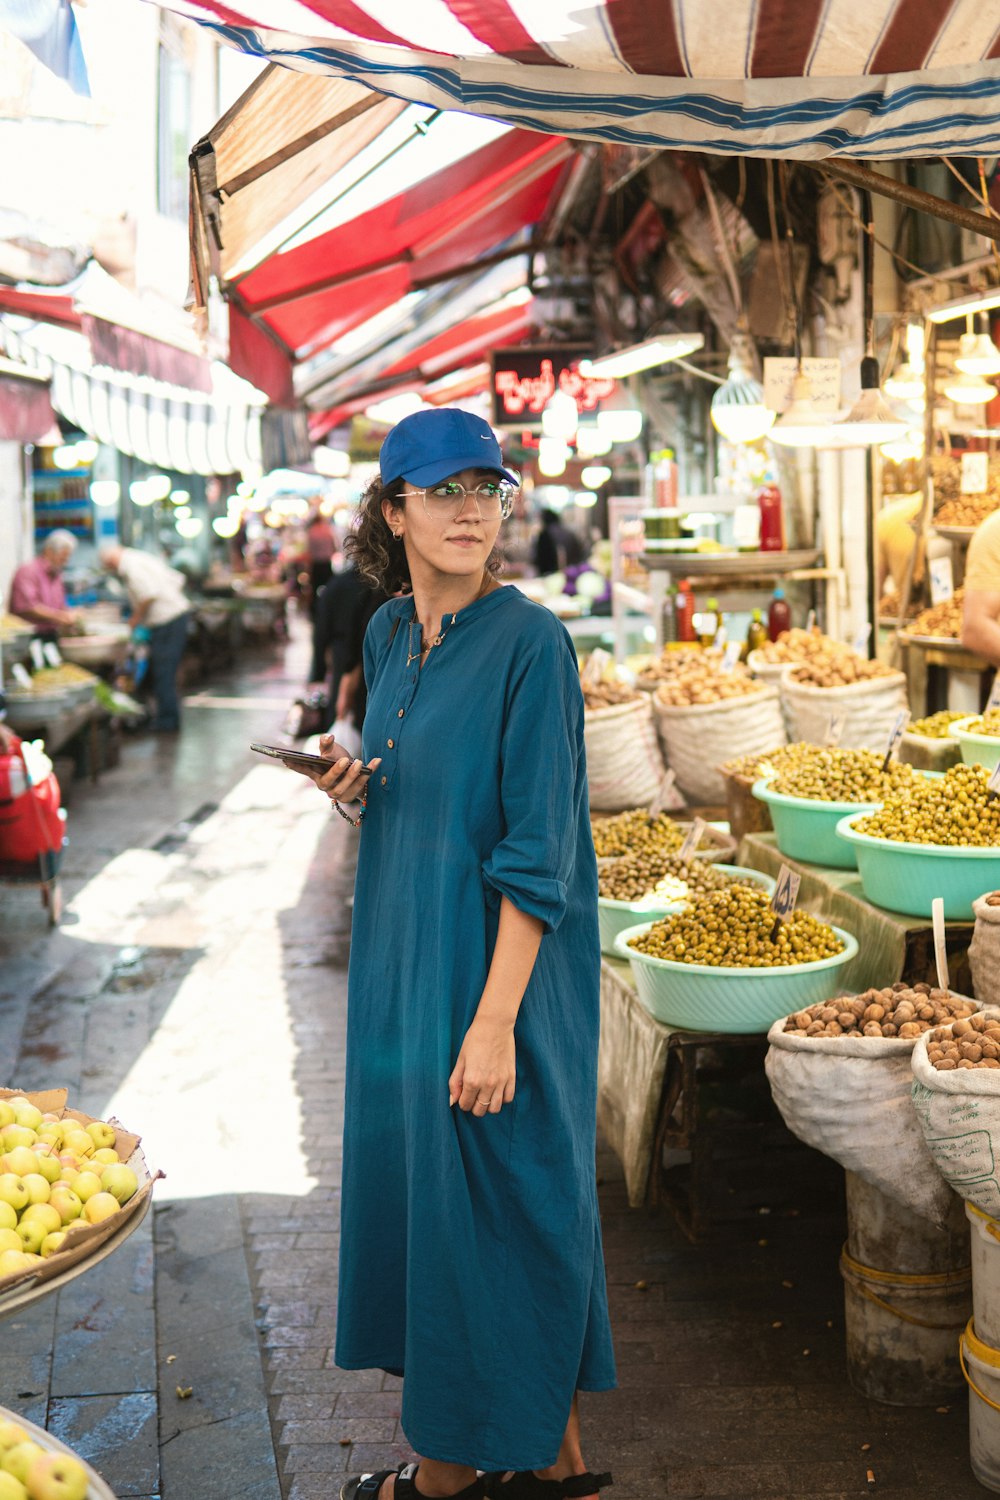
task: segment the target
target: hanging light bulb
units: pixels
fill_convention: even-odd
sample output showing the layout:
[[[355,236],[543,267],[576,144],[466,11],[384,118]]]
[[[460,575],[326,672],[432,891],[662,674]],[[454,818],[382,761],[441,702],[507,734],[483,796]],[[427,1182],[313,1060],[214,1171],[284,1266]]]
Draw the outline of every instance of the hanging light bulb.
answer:
[[[601,403],[597,416],[598,431],[614,443],[634,442],[642,431],[643,417],[642,412],[635,407],[625,388],[619,387],[611,397]]]
[[[955,359],[955,367],[963,373],[982,377],[1000,374],[1000,352],[987,331],[981,331],[978,335],[973,330],[973,323],[971,313],[966,320],[966,332],[961,336],[959,352]]]
[[[93,480],[89,488],[90,498],[97,507],[108,507],[117,504],[120,497],[120,486],[118,480]]]
[[[582,424],[578,426],[576,437],[576,447],[578,456],[582,459],[602,457],[611,451],[613,445],[612,439],[598,428],[596,424]]]
[[[885,393],[896,400],[914,403],[924,398],[924,378],[908,360],[898,365],[894,373],[885,382]]]
[[[956,377],[951,377],[944,387],[945,393],[949,400],[961,405],[985,405],[997,396],[997,387],[975,374],[963,373]]]
[[[564,473],[570,454],[570,448],[560,439],[542,436],[539,443],[538,467],[541,474],[547,477],[556,477]]]
[[[821,447],[829,434],[832,423],[832,414],[817,409],[811,380],[800,369],[793,382],[791,403],[782,415],[776,421],[768,434],[770,441],[784,447]]]
[[[560,390],[555,392],[542,411],[542,431],[545,436],[567,443],[571,442],[577,430],[578,422],[578,412],[576,402],[568,393]]]
[[[748,335],[739,331],[733,337],[728,363],[728,377],[713,395],[710,414],[713,425],[720,434],[729,441],[746,443],[756,441],[770,431],[775,422],[776,414],[764,405],[763,388],[753,375],[752,346]]]
[[[880,389],[878,360],[869,353],[861,361],[861,391],[846,418],[832,425],[829,446],[840,448],[869,446],[902,439],[907,431],[907,423],[898,417],[886,401]]]
[[[581,472],[581,480],[587,489],[599,489],[612,476],[612,469],[606,465],[594,465],[584,467]]]
[[[129,495],[132,503],[140,507],[147,507],[155,503],[157,496],[150,490],[148,480],[131,481],[129,488]]]

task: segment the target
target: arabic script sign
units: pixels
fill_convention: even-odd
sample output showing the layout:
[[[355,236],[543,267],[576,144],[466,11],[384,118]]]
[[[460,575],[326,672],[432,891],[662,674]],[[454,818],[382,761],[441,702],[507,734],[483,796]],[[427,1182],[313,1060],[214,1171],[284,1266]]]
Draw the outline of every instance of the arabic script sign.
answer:
[[[491,381],[494,426],[514,424],[525,426],[539,425],[544,407],[558,389],[575,399],[579,413],[592,411],[615,391],[616,383],[614,379],[581,375],[578,363],[591,352],[584,346],[498,349],[491,353]]]

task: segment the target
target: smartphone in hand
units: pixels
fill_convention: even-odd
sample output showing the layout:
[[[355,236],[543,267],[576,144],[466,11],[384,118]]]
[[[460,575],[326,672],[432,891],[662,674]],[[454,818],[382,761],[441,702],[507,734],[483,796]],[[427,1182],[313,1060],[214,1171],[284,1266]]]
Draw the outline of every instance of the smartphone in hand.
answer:
[[[305,773],[317,771],[321,773],[327,772],[338,759],[346,758],[351,759],[349,752],[334,741],[331,746],[331,755],[322,756],[302,751],[289,747],[252,743],[250,748],[255,752],[280,761],[289,768]],[[368,777],[372,774],[371,768],[364,766],[358,768],[357,774]]]

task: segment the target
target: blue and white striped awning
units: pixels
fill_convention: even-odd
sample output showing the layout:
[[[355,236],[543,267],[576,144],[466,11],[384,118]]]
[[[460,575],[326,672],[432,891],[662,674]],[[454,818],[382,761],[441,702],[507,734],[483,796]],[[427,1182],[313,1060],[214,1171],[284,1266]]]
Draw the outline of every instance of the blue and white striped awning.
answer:
[[[170,0],[169,8],[199,20],[233,47],[292,68],[340,75],[389,96],[505,120],[525,128],[600,141],[721,153],[817,159],[832,155],[877,159],[1000,153],[1000,7],[995,0],[226,0]]]

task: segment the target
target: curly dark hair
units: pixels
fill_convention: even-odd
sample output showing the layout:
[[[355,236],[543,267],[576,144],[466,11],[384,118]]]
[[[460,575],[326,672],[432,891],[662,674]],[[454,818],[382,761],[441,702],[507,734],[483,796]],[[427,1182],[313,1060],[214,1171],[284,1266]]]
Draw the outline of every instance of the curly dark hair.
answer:
[[[344,550],[362,578],[372,586],[390,595],[411,592],[411,585],[404,543],[394,536],[383,514],[383,502],[389,501],[395,509],[405,509],[405,480],[397,479],[385,486],[377,472],[363,490],[356,515],[356,529],[345,539]],[[486,571],[495,578],[502,571],[503,559],[500,549],[495,546],[486,562]]]

